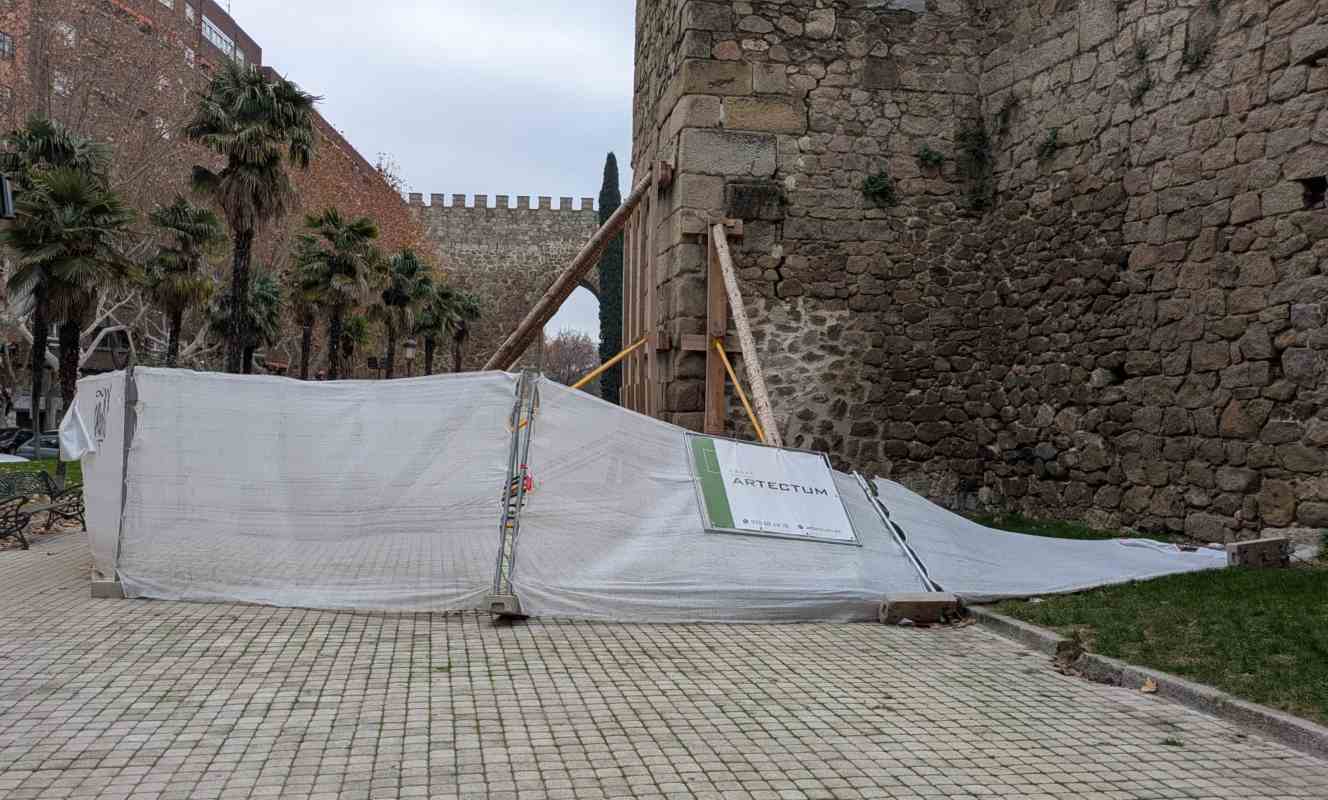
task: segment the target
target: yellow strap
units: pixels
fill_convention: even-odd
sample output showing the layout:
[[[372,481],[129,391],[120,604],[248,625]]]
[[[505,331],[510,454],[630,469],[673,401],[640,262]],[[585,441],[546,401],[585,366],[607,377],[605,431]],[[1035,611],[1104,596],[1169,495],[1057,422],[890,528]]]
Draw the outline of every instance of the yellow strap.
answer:
[[[598,377],[603,373],[614,366],[643,345],[649,340],[650,336],[648,334],[643,336],[630,346],[591,372],[575,384],[570,387],[575,390],[580,389]]]
[[[737,392],[752,425],[758,437],[762,443],[766,443],[766,437],[763,429],[756,417],[746,395],[741,386],[727,356],[722,339],[714,338],[713,344]]]

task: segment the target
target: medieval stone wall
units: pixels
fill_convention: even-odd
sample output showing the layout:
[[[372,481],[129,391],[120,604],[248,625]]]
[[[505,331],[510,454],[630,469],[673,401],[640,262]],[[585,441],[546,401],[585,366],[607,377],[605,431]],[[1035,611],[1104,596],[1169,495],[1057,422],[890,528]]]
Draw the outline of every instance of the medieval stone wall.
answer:
[[[561,197],[556,208],[551,197],[517,197],[514,207],[508,195],[498,195],[492,208],[487,195],[477,195],[468,207],[466,195],[452,195],[450,206],[445,195],[433,194],[428,205],[421,194],[411,194],[409,200],[412,211],[424,227],[428,243],[451,284],[473,292],[482,302],[482,319],[475,325],[465,353],[465,369],[479,369],[598,229],[598,217],[591,198],[582,198],[576,208],[571,197]],[[584,287],[597,294],[597,274],[592,273]],[[531,363],[539,354],[531,352],[521,364]]]
[[[984,505],[1087,518],[1099,524],[1182,531],[1206,540],[1250,536],[1268,528],[1328,526],[1328,417],[1323,386],[1328,218],[1321,197],[1328,150],[1328,1],[1097,0],[1001,3],[948,1],[643,2],[638,19],[675,21],[639,31],[639,62],[670,77],[660,92],[638,73],[638,145],[677,163],[678,181],[668,200],[677,218],[661,238],[670,280],[693,291],[666,295],[662,317],[674,332],[700,333],[703,221],[722,215],[745,218],[747,235],[738,248],[741,276],[786,441],[830,452],[839,464],[894,477],[952,506]],[[674,422],[697,424],[697,357],[676,352],[665,375]],[[867,177],[883,173],[893,179],[894,201],[874,202],[861,191]]]

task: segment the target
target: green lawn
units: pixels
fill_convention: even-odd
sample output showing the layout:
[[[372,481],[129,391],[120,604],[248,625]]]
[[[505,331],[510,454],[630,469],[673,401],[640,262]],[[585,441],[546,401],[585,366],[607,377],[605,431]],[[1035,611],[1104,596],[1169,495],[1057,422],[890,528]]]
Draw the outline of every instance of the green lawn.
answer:
[[[1174,576],[1076,594],[1046,598],[1037,603],[1014,601],[999,604],[997,611],[1081,640],[1087,650],[1135,664],[1173,673],[1321,723],[1328,723],[1328,562],[1301,566],[1288,570],[1257,570],[1235,569]],[[1007,516],[999,527],[1046,535],[1045,531],[1063,527],[1064,523],[1026,523],[1041,530],[1014,527]],[[1072,538],[1099,538],[1087,536],[1074,525],[1064,526]]]
[[[56,459],[32,461],[25,463],[0,464],[0,472],[14,472],[23,473],[45,471],[54,477],[56,469]],[[81,463],[71,461],[68,465],[68,474],[67,479],[68,483],[82,483]]]

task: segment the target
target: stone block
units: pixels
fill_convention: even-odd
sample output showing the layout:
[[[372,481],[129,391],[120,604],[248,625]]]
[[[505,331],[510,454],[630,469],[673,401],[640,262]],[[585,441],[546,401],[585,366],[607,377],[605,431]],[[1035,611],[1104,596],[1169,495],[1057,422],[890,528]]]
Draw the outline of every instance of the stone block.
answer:
[[[1306,25],[1293,33],[1290,39],[1290,56],[1292,64],[1300,64],[1318,61],[1328,56],[1328,25]]]
[[[704,0],[691,0],[684,6],[681,17],[681,26],[682,30],[728,31],[732,29],[733,10],[731,3],[723,2],[711,2]]]
[[[122,585],[117,581],[105,581],[95,580],[91,582],[91,599],[125,599]]]
[[[681,173],[677,177],[672,195],[677,206],[718,212],[724,206],[725,192],[725,182],[723,177],[691,173]]]
[[[751,94],[753,90],[753,76],[752,65],[745,62],[689,59],[684,61],[680,76],[681,90],[682,94],[697,94],[730,96]]]
[[[1281,182],[1266,190],[1262,194],[1262,210],[1265,215],[1272,215],[1304,210],[1304,188],[1297,182]]]
[[[899,74],[897,62],[893,59],[887,58],[868,58],[864,66],[862,84],[863,88],[871,90],[891,90],[899,87]]]
[[[1261,569],[1270,568],[1285,568],[1290,566],[1290,560],[1293,549],[1292,541],[1288,538],[1268,538],[1256,540],[1226,544],[1229,566]]]
[[[784,218],[785,202],[782,187],[777,181],[744,181],[730,182],[724,189],[723,206],[725,217],[746,220],[763,220],[776,221]]]
[[[1081,0],[1078,11],[1078,42],[1080,50],[1087,50],[1114,38],[1118,33],[1116,0]]]
[[[809,39],[824,40],[831,38],[834,34],[837,22],[837,15],[835,9],[818,9],[809,12],[804,28],[804,33]]]
[[[759,94],[786,94],[789,87],[787,69],[784,64],[760,62],[753,65],[753,87],[755,92]]]
[[[886,595],[880,606],[878,618],[882,624],[894,625],[905,619],[924,624],[936,624],[959,615],[962,607],[958,597],[954,594],[938,592],[913,592],[911,593],[891,593]]]
[[[807,113],[805,105],[802,101],[789,98],[761,97],[730,97],[724,101],[723,127],[733,130],[758,131],[775,133],[798,134],[807,130]]]
[[[740,132],[711,129],[686,129],[681,135],[677,168],[681,172],[696,172],[715,175],[736,176],[769,177],[775,173],[777,164],[777,139],[773,134]]]

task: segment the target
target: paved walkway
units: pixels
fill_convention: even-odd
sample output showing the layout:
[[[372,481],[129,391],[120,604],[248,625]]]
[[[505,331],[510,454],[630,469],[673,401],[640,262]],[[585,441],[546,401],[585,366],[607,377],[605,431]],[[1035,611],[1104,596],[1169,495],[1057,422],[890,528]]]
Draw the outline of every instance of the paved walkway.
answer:
[[[1056,674],[1042,658],[978,629],[922,631],[867,625],[737,626],[647,626],[544,622],[502,627],[476,615],[386,615],[88,599],[86,539],[74,534],[23,552],[0,553],[0,798],[527,798],[1061,798],[1277,798],[1328,798],[1328,765],[1138,692],[1094,685]]]

